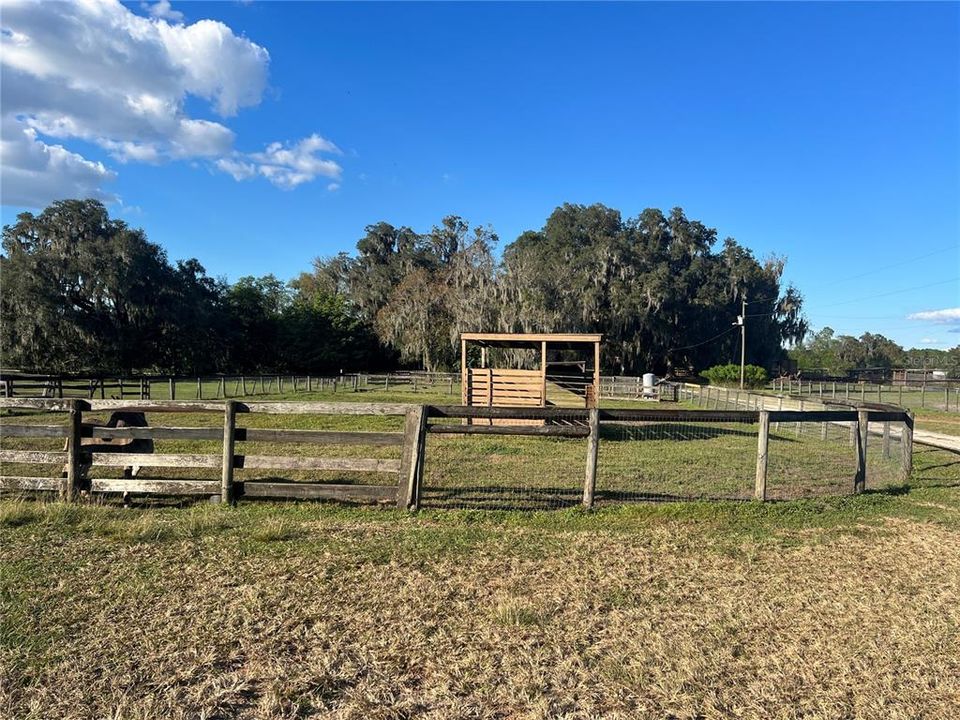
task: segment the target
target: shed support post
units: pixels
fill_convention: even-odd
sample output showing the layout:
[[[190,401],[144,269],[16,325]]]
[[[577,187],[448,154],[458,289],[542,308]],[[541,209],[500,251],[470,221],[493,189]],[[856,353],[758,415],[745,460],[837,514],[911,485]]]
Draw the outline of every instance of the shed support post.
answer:
[[[546,407],[546,390],[547,358],[547,341],[541,341],[541,390],[540,407]],[[493,382],[492,375],[491,373],[490,386],[490,392],[491,398],[493,393]]]

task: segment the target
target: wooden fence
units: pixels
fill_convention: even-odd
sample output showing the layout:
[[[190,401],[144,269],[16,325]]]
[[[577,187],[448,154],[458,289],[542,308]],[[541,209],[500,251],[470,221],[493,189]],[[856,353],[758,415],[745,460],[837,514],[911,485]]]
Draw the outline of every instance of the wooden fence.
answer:
[[[70,417],[66,425],[11,424],[8,417],[0,420],[0,438],[65,438],[65,450],[58,452],[0,449],[0,462],[23,464],[57,464],[66,468],[62,478],[0,475],[0,490],[44,490],[56,492],[69,501],[80,489],[95,493],[125,493],[175,495],[204,495],[229,504],[243,497],[263,497],[393,502],[406,509],[422,466],[424,407],[400,404],[262,402],[243,403],[231,400],[221,403],[144,401],[16,399],[0,399],[0,408],[67,413]],[[242,428],[237,426],[237,417],[246,413],[336,415],[380,415],[405,416],[404,432],[343,432],[287,429]],[[401,459],[378,459],[248,455],[235,453],[236,443],[248,441],[334,445],[402,446]],[[183,413],[223,413],[223,427],[99,427],[81,422],[85,412],[106,412]],[[395,482],[385,485],[370,485],[293,482],[233,481],[236,468],[382,473],[395,476]],[[83,446],[84,437],[117,439],[218,440],[222,443],[222,454],[176,454],[101,452]],[[94,478],[87,482],[83,476],[98,467],[123,468],[133,466],[177,468],[214,468],[220,470],[221,479],[180,479]]]
[[[960,412],[960,382],[955,380],[933,381],[911,385],[898,384],[854,383],[831,381],[821,381],[786,378],[777,378],[769,383],[768,388],[782,394],[809,398],[839,400],[850,403],[862,403],[894,404],[901,407],[916,407],[955,412]]]
[[[849,423],[856,464],[852,490],[859,493],[865,489],[869,422],[902,423],[902,475],[909,478],[912,468],[913,417],[909,412],[865,409],[832,411],[778,410],[667,410],[441,406],[394,404],[300,402],[214,402],[27,399],[0,399],[0,409],[67,413],[68,423],[61,425],[14,424],[11,417],[0,418],[0,438],[64,438],[66,448],[60,452],[0,449],[0,463],[55,464],[66,468],[62,478],[0,475],[0,491],[54,491],[68,501],[79,492],[209,496],[221,502],[233,503],[243,498],[323,499],[362,502],[390,502],[401,508],[416,509],[420,503],[427,434],[514,435],[579,438],[586,440],[582,503],[586,508],[594,505],[601,423],[746,423],[758,425],[754,498],[765,501],[770,423]],[[403,432],[375,432],[245,428],[238,425],[238,417],[259,413],[275,415],[404,416]],[[236,452],[236,443],[251,441],[334,445],[400,445],[400,460],[249,455]],[[82,423],[83,413],[119,411],[153,413],[217,413],[223,416],[222,427],[99,427]],[[325,482],[296,482],[234,481],[236,468],[381,473],[395,477],[393,483],[381,485],[336,484]],[[84,447],[83,438],[115,438],[219,441],[223,452],[216,454],[107,453]],[[220,471],[220,479],[139,479],[130,477],[85,479],[94,467],[122,468],[134,465],[175,468],[212,468]],[[465,419],[544,420],[543,425],[462,424]]]

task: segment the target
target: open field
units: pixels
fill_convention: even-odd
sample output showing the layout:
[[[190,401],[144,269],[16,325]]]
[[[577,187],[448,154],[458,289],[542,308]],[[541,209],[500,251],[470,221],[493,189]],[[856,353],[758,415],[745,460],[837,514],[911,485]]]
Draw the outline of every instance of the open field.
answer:
[[[568,717],[951,718],[960,698],[960,473],[922,460],[913,485],[847,498],[766,504],[712,503],[643,504],[586,512],[424,512],[411,516],[390,510],[268,504],[136,510],[7,500],[0,503],[0,713],[12,718]]]
[[[749,497],[756,454],[755,425],[653,423],[604,426],[598,472],[598,510],[559,509],[549,512],[428,509],[413,515],[394,510],[317,504],[242,503],[237,507],[151,501],[126,509],[97,500],[70,505],[12,498],[0,502],[0,716],[14,718],[441,718],[718,717],[771,718],[951,718],[960,699],[960,457],[919,446],[910,482],[899,479],[896,451],[886,460],[871,437],[867,494],[850,496],[853,455],[846,426],[792,423],[771,429],[769,490],[772,498],[835,495],[782,502],[616,502],[646,498]],[[428,441],[424,507],[462,508],[507,506],[560,508],[577,502],[583,477],[583,439],[430,435]],[[244,415],[245,426],[395,430],[400,418],[364,416],[273,416]],[[220,424],[221,415],[158,414],[152,422],[180,426]],[[219,443],[157,441],[157,452],[216,452]],[[53,423],[55,414],[18,415],[17,422]],[[7,438],[8,444],[50,442]],[[408,394],[375,398],[395,403]],[[269,454],[270,443],[248,443]],[[334,447],[340,457],[356,449]]]

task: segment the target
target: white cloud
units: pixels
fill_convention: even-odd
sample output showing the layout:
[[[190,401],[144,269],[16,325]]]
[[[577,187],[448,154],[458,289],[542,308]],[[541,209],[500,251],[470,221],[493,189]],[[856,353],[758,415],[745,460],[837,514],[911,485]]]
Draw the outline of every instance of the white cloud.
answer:
[[[233,176],[236,181],[250,179],[256,176],[257,172],[256,168],[253,164],[240,160],[236,160],[228,158],[223,158],[216,161],[216,165],[220,170]]]
[[[94,198],[113,203],[118,200],[116,195],[103,189],[103,185],[115,179],[116,174],[101,163],[89,161],[59,145],[48,144],[38,139],[34,129],[19,127],[7,128],[9,122],[4,118],[2,137],[0,141],[0,162],[2,166],[2,194],[0,200],[3,204],[18,206],[34,206],[38,197],[44,198],[45,202],[73,197]]]
[[[171,4],[169,0],[160,0],[152,5],[145,2],[140,5],[147,10],[152,17],[166,19],[174,22],[181,23],[184,19],[183,13],[172,9]]]
[[[283,189],[291,189],[305,182],[311,181],[318,176],[339,180],[343,169],[336,162],[317,156],[322,152],[340,154],[340,150],[333,143],[318,135],[314,134],[290,146],[286,146],[278,142],[272,143],[261,153],[250,153],[247,157],[256,164],[258,173]]]
[[[62,196],[65,184],[82,197],[111,197],[100,185],[116,177],[114,172],[63,146],[79,139],[103,148],[118,162],[156,164],[177,160],[202,161],[240,180],[259,175],[287,190],[319,176],[339,179],[340,165],[318,155],[338,152],[335,145],[317,135],[292,144],[272,143],[265,152],[246,156],[235,149],[235,133],[222,122],[188,115],[185,104],[190,96],[206,101],[210,110],[222,119],[260,103],[267,84],[269,57],[268,51],[219,22],[206,19],[187,25],[167,0],[142,6],[152,17],[141,17],[115,0],[92,0],[70,3],[37,3],[24,0],[10,0],[3,3],[2,28],[3,55],[0,70],[3,154],[1,179],[5,202],[38,207]],[[59,174],[69,165],[66,179]]]
[[[909,320],[917,320],[945,324],[951,324],[960,323],[960,307],[948,308],[937,310],[924,311],[913,313],[907,316]]]

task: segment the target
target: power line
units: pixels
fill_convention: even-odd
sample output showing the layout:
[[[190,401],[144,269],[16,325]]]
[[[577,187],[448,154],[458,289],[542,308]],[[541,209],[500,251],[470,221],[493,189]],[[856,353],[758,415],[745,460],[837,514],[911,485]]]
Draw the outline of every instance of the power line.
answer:
[[[960,281],[960,275],[949,279],[907,288],[855,298],[825,305],[824,307],[832,307],[866,300],[894,295],[921,289],[943,285]]]
[[[734,325],[715,336],[702,342],[691,345],[681,347],[669,348],[666,352],[696,348],[711,342],[733,331],[739,327],[738,325]]]
[[[904,265],[934,256],[948,251],[960,249],[959,245],[950,245],[919,255],[907,258],[892,264],[881,266],[855,275],[837,278],[825,283],[813,286],[813,289],[830,285],[834,285],[856,279],[888,269],[901,267]],[[759,303],[779,299],[779,295],[772,297],[764,298],[748,301],[748,304]]]

